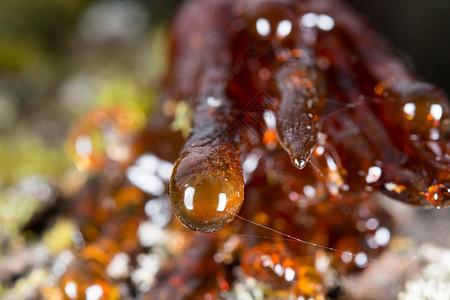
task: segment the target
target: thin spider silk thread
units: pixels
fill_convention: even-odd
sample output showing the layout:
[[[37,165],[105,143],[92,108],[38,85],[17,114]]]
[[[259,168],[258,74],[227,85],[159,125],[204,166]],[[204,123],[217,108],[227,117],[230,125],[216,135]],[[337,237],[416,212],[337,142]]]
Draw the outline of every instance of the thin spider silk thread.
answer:
[[[265,229],[281,235],[288,239],[270,237],[264,236],[253,235],[239,234],[229,234],[231,235],[235,235],[247,237],[251,237],[268,239],[279,240],[292,240],[315,247],[324,249],[326,250],[343,254],[345,253],[355,258],[358,254],[353,253],[347,250],[341,250],[319,244],[300,239],[300,238],[287,234],[267,226],[258,223],[238,215],[234,214],[235,217],[251,224]],[[390,267],[403,270],[407,268],[412,262],[417,260],[419,256],[423,253],[423,249],[413,257],[408,263],[400,265],[401,264],[389,264],[389,268]],[[433,243],[439,239],[449,231],[450,231],[450,221],[440,229],[446,229],[429,243]],[[382,262],[382,260],[367,257],[367,261],[378,262]]]

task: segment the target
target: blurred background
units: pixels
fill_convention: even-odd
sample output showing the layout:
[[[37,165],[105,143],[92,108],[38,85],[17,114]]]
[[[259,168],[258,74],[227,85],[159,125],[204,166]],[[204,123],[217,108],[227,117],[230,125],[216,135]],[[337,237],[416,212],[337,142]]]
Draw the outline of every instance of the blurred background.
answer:
[[[180,0],[159,1],[155,0],[101,0],[0,0],[0,270],[4,270],[7,256],[22,248],[31,237],[24,234],[21,228],[30,221],[35,212],[53,201],[58,193],[70,195],[82,185],[87,177],[77,171],[67,153],[66,138],[69,129],[73,123],[95,107],[104,107],[120,103],[133,111],[135,119],[142,121],[136,127],[144,126],[146,118],[156,102],[158,83],[166,66],[166,44],[168,36],[167,26]],[[450,93],[450,77],[447,73],[450,68],[450,0],[413,1],[403,0],[381,0],[377,1],[347,0],[354,6],[363,12],[381,32],[387,36],[423,78],[440,86]],[[430,241],[427,228],[442,228],[449,216],[448,212],[438,212],[439,217],[426,211],[417,212],[407,211],[412,222],[424,222],[424,230],[413,234],[418,242]],[[47,243],[55,252],[71,242],[53,241],[61,236],[61,232],[70,231],[70,226],[61,226],[59,235],[49,236]],[[0,294],[19,287],[8,285],[0,272]],[[437,243],[450,248],[448,238],[440,238]],[[411,237],[406,225],[399,229],[400,234]]]
[[[366,15],[379,31],[389,38],[398,49],[422,78],[443,88],[448,94],[450,91],[450,77],[448,73],[450,66],[450,1],[444,0],[415,1],[401,0],[392,1],[386,0],[373,1],[355,0],[347,0],[352,6],[361,11]]]

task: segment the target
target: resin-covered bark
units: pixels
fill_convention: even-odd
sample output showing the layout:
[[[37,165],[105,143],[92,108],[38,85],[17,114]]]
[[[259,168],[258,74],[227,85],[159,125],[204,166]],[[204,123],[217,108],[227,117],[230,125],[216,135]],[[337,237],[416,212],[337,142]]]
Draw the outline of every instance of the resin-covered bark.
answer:
[[[144,245],[136,233],[147,220],[142,211],[170,201],[175,216],[163,214],[168,221],[157,228],[167,234],[183,235],[151,283],[134,293],[147,299],[205,299],[235,297],[246,278],[253,278],[264,287],[264,296],[276,298],[297,297],[324,299],[333,283],[326,279],[331,274],[344,275],[362,270],[388,246],[393,228],[391,217],[376,200],[380,192],[394,199],[418,206],[444,208],[450,206],[450,108],[448,100],[440,89],[422,81],[398,55],[390,44],[353,11],[337,0],[218,0],[193,0],[184,2],[172,26],[170,66],[164,82],[162,108],[149,127],[135,139],[120,139],[131,148],[125,160],[103,159],[92,165],[92,172],[99,173],[80,193],[72,212],[78,218],[85,245],[76,252],[76,258],[60,281],[61,290],[72,292],[74,284],[80,289],[74,300],[95,282],[103,288],[105,299],[117,292],[117,280],[103,271],[120,251],[128,254],[132,268],[136,267],[141,253],[158,253],[160,244]],[[190,131],[184,142],[181,134],[172,129],[177,117],[173,111],[163,109],[169,103],[174,106],[188,105],[193,111]],[[73,139],[91,133],[85,125],[75,130]],[[116,111],[107,111],[109,126],[120,128],[115,121]],[[76,163],[95,161],[95,157],[75,157]],[[221,230],[217,233],[201,234],[192,231],[209,232]]]
[[[207,163],[210,153],[220,155],[215,144],[222,144],[223,157],[228,157],[230,166],[215,167],[230,170],[229,176],[240,176],[239,160],[235,143],[242,142],[241,130],[230,131],[239,115],[248,113],[259,106],[259,113],[269,110],[276,112],[276,130],[280,145],[285,149],[295,166],[303,169],[316,146],[311,162],[315,166],[319,180],[323,180],[332,198],[343,203],[357,203],[378,189],[391,197],[416,205],[443,207],[449,206],[449,170],[448,147],[449,107],[448,101],[440,90],[430,84],[419,81],[413,72],[400,58],[389,44],[352,11],[338,1],[221,1],[217,3],[194,1],[186,4],[174,26],[174,39],[171,59],[172,65],[167,82],[168,98],[188,100],[196,109],[192,135],[187,141],[181,157],[192,147],[204,153]],[[177,203],[183,202],[183,191],[177,191],[171,199]],[[186,214],[176,213],[189,228],[190,218]],[[239,126],[254,127],[256,122],[243,119]],[[258,97],[261,93],[272,102],[269,107]],[[226,106],[230,119],[222,117],[221,106]],[[214,205],[205,202],[204,208],[214,214]],[[208,12],[204,17],[197,19],[193,16],[201,11]],[[195,226],[195,230],[210,231],[212,227]],[[215,183],[227,194],[228,187]],[[234,204],[237,212],[241,204],[240,200]],[[181,159],[195,161],[199,158],[190,157]],[[259,123],[264,119],[252,116]]]

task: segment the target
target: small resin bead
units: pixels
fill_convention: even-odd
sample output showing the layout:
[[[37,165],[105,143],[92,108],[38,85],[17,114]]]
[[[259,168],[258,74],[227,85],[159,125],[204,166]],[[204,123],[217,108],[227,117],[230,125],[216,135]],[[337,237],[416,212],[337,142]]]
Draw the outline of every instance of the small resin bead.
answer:
[[[410,134],[415,134],[433,140],[437,140],[441,135],[447,131],[450,124],[450,108],[448,102],[443,93],[439,89],[428,83],[422,82],[417,82],[413,84],[405,85],[398,84],[401,92],[400,107],[404,117],[399,119],[403,121],[402,127]]]
[[[203,232],[209,232],[218,230],[233,220],[235,216],[239,211],[243,202],[244,192],[244,183],[240,163],[230,151],[224,147],[214,148],[206,146],[204,147],[196,148],[186,152],[176,161],[170,185],[170,194],[174,213],[183,224],[190,229]]]
[[[298,267],[297,262],[288,248],[283,243],[272,243],[264,242],[252,248],[247,249],[244,253],[242,259],[242,266],[246,274],[255,278],[269,285],[274,289],[286,289],[295,285],[298,277],[297,269]]]
[[[315,267],[307,264],[303,265],[302,263],[298,270],[299,275],[299,279],[297,283],[296,290],[297,295],[299,296],[298,299],[302,299],[301,296],[304,299],[312,299],[310,298],[319,299],[323,299],[324,296],[325,284],[322,277]]]
[[[99,173],[111,163],[126,164],[131,160],[133,154],[131,147],[133,137],[143,126],[145,122],[141,112],[121,106],[112,106],[95,110],[90,113],[73,127],[68,137],[67,148],[77,168],[88,173],[95,174]]]

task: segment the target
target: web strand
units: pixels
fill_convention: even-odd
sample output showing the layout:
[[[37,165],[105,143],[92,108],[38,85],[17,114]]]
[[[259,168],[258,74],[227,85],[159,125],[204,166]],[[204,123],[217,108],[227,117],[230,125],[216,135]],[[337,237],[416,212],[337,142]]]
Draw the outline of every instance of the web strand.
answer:
[[[237,234],[228,234],[231,235],[236,235],[246,237],[268,239],[275,240],[294,241],[333,252],[350,255],[350,256],[355,257],[359,254],[353,253],[347,250],[341,250],[327,246],[307,241],[275,229],[253,221],[238,215],[235,215],[235,217],[250,224],[278,234],[285,238],[272,237],[259,235]],[[412,257],[410,261],[405,264],[391,264],[387,267],[403,270],[407,268],[423,254],[423,249],[416,254],[416,255]],[[434,243],[441,238],[448,232],[450,231],[450,222],[448,222],[439,229],[438,232],[442,230],[436,237],[428,243]],[[373,262],[384,262],[381,260],[367,257],[367,260]]]
[[[341,250],[330,247],[315,243],[307,241],[301,239],[288,234],[282,232],[272,228],[258,223],[250,220],[238,215],[236,215],[236,217],[244,221],[254,225],[265,229],[281,235],[287,238],[283,240],[292,240],[305,244],[315,247],[324,249],[330,251],[340,253],[346,253],[356,258],[357,254],[349,252],[348,250]],[[373,261],[378,261],[378,260],[370,258],[367,259]]]

